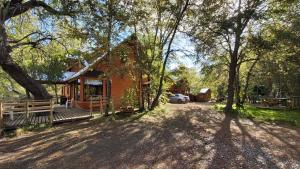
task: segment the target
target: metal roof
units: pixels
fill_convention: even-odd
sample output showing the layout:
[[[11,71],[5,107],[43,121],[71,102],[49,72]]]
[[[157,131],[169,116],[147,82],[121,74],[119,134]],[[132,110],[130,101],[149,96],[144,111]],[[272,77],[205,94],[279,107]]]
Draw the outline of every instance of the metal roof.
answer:
[[[108,54],[106,53],[96,59],[90,64],[88,64],[83,68],[79,71],[71,76],[65,79],[64,81],[68,82],[73,81],[77,79],[82,75],[89,71],[90,69],[91,71],[94,67],[95,66]]]
[[[202,88],[200,91],[200,93],[204,93],[203,94],[207,93],[210,89],[208,88]]]

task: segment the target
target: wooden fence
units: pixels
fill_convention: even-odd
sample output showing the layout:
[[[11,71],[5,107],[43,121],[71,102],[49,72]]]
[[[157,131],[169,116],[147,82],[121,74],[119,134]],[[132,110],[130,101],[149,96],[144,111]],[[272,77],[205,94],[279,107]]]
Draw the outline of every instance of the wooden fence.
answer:
[[[15,102],[6,102],[0,101],[0,129],[3,129],[4,127],[4,115],[9,115],[12,119],[14,115],[19,114],[25,114],[26,119],[25,119],[28,123],[29,121],[29,115],[33,113],[48,112],[49,112],[49,120],[52,125],[53,121],[53,108],[54,103],[52,99],[50,100],[30,100]]]
[[[108,99],[101,96],[90,96],[90,100],[89,98],[90,104],[90,114],[92,117],[92,114],[95,109],[99,109],[99,110],[102,115],[105,109],[105,107],[108,103]]]

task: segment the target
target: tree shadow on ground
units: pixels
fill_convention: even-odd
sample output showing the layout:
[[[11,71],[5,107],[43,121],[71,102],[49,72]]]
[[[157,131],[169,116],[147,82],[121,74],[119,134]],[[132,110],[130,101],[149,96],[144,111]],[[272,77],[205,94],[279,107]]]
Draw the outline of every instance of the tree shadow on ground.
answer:
[[[234,118],[209,110],[203,110],[198,106],[186,106],[174,110],[175,113],[163,116],[159,116],[151,120],[144,119],[129,121],[94,121],[68,124],[62,125],[46,131],[29,135],[19,138],[10,139],[6,141],[1,141],[0,148],[0,168],[100,168],[221,168],[255,168],[263,166],[263,168],[274,167],[273,161],[264,156],[263,145],[257,144],[254,138],[248,133],[247,129]],[[258,149],[258,153],[246,155],[244,149]],[[257,162],[256,157],[261,157],[271,162],[264,164]],[[241,130],[239,135],[231,129],[234,123]],[[246,164],[249,159],[260,164]],[[253,146],[246,146],[249,144]]]

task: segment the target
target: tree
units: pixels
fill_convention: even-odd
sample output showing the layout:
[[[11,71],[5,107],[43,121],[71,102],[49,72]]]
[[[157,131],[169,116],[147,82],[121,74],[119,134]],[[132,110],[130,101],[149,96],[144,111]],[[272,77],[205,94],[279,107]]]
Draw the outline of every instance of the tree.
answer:
[[[184,0],[186,1],[179,1],[178,4],[176,4],[175,8],[173,7],[175,10],[176,11],[174,14],[175,20],[174,27],[171,27],[170,36],[171,34],[169,41],[164,59],[162,67],[162,69],[159,82],[159,86],[155,97],[150,108],[153,109],[157,106],[158,106],[160,95],[161,97],[162,92],[163,84],[167,62],[169,58],[171,51],[172,44],[174,40],[176,34],[180,25],[180,23],[184,17],[189,4],[189,0]]]
[[[247,42],[246,35],[247,35],[246,30],[252,25],[254,25],[255,21],[261,19],[264,14],[266,9],[265,6],[267,2],[264,0],[238,0],[234,1],[204,1],[203,4],[196,4],[193,9],[195,14],[191,19],[190,23],[194,22],[193,27],[188,34],[192,36],[198,45],[198,49],[203,55],[207,55],[221,57],[222,62],[228,66],[227,96],[227,101],[225,109],[225,112],[231,112],[234,99],[235,89],[235,82],[237,74],[238,63],[243,57],[243,51]]]
[[[193,68],[188,68],[182,65],[179,66],[179,67],[169,72],[168,71],[168,75],[172,77],[176,82],[177,83],[179,82],[178,86],[179,84],[180,86],[180,79],[183,80],[183,86],[187,86],[185,88],[190,90],[190,93],[197,94],[198,94],[202,87],[204,87],[204,85],[202,77],[200,76],[200,72],[197,72],[197,70]]]
[[[32,32],[25,36],[19,39],[14,39],[7,36],[7,26],[13,19],[17,17],[25,14],[30,11],[35,10],[38,12],[35,14],[45,17],[47,17],[48,14],[57,16],[68,15],[72,15],[74,10],[75,3],[71,1],[47,1],[47,2],[36,0],[31,0],[27,1],[21,0],[6,0],[0,2],[0,64],[3,70],[8,74],[18,83],[31,93],[33,94],[36,99],[46,99],[51,97],[44,87],[27,74],[25,70],[16,63],[11,56],[11,52],[12,52],[17,48],[24,46],[30,46],[34,48],[40,44],[45,41],[49,41],[53,40],[53,37],[47,35],[43,36],[40,32]],[[52,7],[51,4],[59,6],[59,9]]]

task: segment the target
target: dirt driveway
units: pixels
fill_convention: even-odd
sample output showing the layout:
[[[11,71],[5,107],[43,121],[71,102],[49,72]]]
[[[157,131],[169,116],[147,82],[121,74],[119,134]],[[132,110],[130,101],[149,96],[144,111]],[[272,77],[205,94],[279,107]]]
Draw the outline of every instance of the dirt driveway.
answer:
[[[168,104],[164,112],[157,114],[146,115],[135,121],[100,122],[96,120],[87,122],[60,125],[42,132],[31,133],[15,138],[5,138],[0,140],[0,169],[11,168],[15,169],[26,168],[68,168],[72,169],[79,168],[88,169],[95,168],[252,168],[300,168],[300,129],[289,126],[254,123],[250,121],[233,118],[211,110],[210,105],[194,103],[187,104]]]

